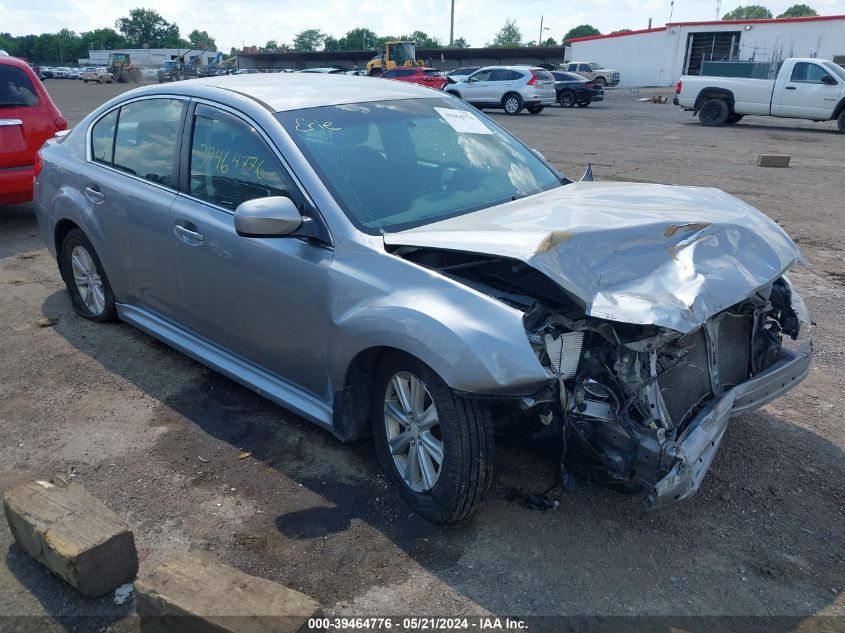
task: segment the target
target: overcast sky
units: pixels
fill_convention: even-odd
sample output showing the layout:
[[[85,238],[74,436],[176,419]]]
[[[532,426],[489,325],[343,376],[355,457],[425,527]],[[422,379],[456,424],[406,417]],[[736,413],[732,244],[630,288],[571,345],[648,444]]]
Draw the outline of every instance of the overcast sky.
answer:
[[[243,44],[260,46],[272,39],[289,44],[295,33],[308,28],[319,28],[337,38],[354,27],[365,26],[382,35],[399,35],[421,30],[448,44],[450,0],[145,0],[141,3],[104,0],[0,0],[0,30],[17,35],[57,31],[64,27],[79,32],[110,25],[136,5],[155,9],[166,19],[179,25],[183,37],[195,28],[208,31],[222,51]],[[558,39],[573,26],[589,22],[604,33],[623,28],[645,29],[651,16],[655,26],[663,25],[670,18],[670,0],[456,0],[455,37],[463,37],[473,46],[485,46],[508,18],[515,19],[526,42],[539,37],[541,14],[548,29],[543,35]],[[716,0],[675,0],[673,21],[711,20],[716,18]],[[802,0],[823,15],[845,14],[845,0]],[[769,7],[775,16],[792,4],[795,0],[752,0]],[[721,14],[752,1],[721,0]]]

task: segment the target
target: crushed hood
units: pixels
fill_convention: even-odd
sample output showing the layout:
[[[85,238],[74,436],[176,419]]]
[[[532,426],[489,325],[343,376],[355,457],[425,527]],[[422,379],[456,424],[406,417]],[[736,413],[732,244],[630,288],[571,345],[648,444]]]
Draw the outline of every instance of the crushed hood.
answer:
[[[614,321],[662,326],[686,333],[700,326],[706,319],[746,298],[784,273],[795,261],[804,261],[798,247],[772,219],[736,198],[717,189],[630,183],[577,182],[534,196],[413,229],[384,235],[385,244],[446,249],[519,259],[543,273],[584,304],[587,315]]]

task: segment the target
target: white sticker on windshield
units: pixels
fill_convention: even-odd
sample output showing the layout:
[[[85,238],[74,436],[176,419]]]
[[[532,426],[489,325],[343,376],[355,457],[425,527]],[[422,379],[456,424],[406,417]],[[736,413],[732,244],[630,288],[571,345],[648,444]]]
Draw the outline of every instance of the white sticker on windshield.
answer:
[[[460,133],[483,134],[494,134],[486,125],[473,114],[469,112],[461,110],[435,107],[435,109],[451,127]]]

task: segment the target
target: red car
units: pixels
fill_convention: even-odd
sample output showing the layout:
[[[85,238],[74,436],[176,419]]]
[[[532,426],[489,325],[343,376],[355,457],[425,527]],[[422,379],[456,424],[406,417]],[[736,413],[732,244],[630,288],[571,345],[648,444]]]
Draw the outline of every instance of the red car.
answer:
[[[431,68],[407,67],[397,67],[384,72],[381,76],[383,78],[392,79],[409,82],[441,90],[449,81],[436,69]]]
[[[22,203],[32,200],[33,178],[36,172],[37,154],[43,143],[58,132],[67,128],[67,122],[51,99],[43,85],[31,68],[22,60],[7,56],[0,56],[0,205]]]

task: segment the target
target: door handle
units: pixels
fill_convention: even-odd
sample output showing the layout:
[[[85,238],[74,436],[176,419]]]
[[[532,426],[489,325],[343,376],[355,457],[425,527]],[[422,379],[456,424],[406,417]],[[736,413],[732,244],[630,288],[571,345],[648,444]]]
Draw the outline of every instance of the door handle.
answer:
[[[204,240],[204,236],[200,233],[187,227],[177,223],[174,226],[176,233],[181,236],[190,240],[201,242]]]
[[[798,88],[794,86],[786,86],[785,89],[788,90],[795,90]]]
[[[85,187],[85,194],[88,199],[95,204],[99,204],[105,202],[105,196],[98,185],[94,183],[88,183]]]

